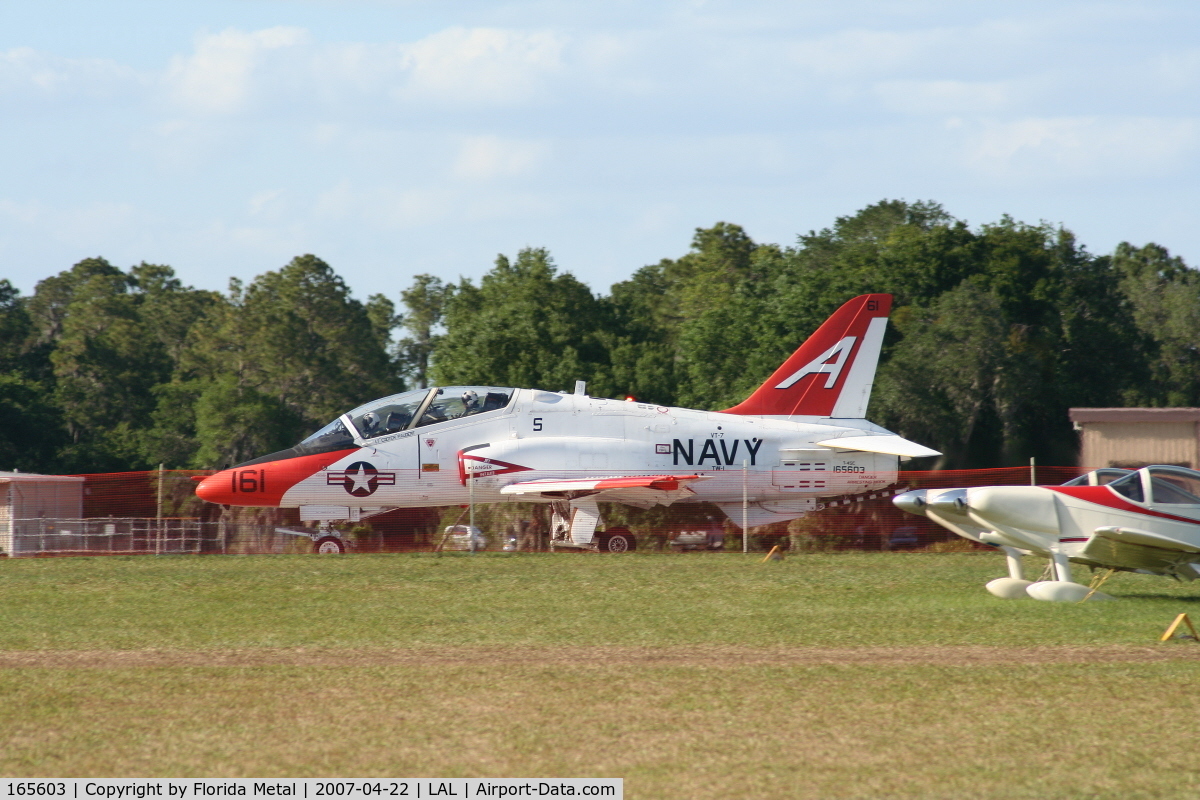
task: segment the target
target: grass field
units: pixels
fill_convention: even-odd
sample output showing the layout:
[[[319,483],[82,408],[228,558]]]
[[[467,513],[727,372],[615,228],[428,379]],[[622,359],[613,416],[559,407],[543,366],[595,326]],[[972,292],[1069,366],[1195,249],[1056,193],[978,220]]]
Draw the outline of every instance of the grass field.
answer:
[[[1200,613],[1200,589],[1146,576],[1118,575],[1105,587],[1119,602],[1072,605],[997,600],[981,584],[1005,571],[1002,557],[981,553],[806,554],[767,564],[739,555],[402,555],[115,558],[0,561],[0,774],[7,776],[196,776],[623,777],[629,798],[786,797],[1200,797],[1200,771],[1195,764],[1200,643],[1156,640],[1178,612]]]

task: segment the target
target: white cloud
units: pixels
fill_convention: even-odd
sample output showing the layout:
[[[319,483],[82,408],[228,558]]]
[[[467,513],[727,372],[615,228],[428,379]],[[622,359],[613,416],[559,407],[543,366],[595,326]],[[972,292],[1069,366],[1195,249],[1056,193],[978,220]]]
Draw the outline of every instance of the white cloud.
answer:
[[[364,217],[383,229],[413,229],[444,222],[457,216],[457,211],[460,207],[459,199],[453,191],[443,188],[431,188],[395,189],[384,187],[361,193],[358,204]]]
[[[914,80],[884,81],[874,84],[874,92],[886,109],[895,113],[921,115],[968,114],[996,114],[1010,109],[1014,100],[1026,94],[1010,81]]]
[[[248,215],[256,217],[264,217],[272,219],[278,219],[283,217],[286,209],[286,192],[281,189],[267,189],[254,193],[249,199],[247,205]]]
[[[1200,49],[1194,48],[1161,54],[1156,60],[1155,81],[1160,91],[1177,91],[1193,89],[1200,84]]]
[[[816,75],[849,77],[873,75],[897,70],[922,60],[946,41],[948,32],[939,30],[891,31],[852,29],[813,39],[794,42],[787,48],[789,59],[792,63]]]
[[[165,79],[174,100],[192,111],[224,113],[242,110],[252,93],[254,73],[271,51],[294,47],[307,42],[307,33],[303,29],[281,26],[248,33],[234,29],[198,37],[194,51],[190,56],[173,58]]]
[[[173,58],[164,79],[173,100],[185,108],[198,113],[234,113],[276,98],[332,109],[342,109],[366,102],[392,106],[394,102],[492,107],[524,103],[544,95],[550,79],[562,73],[567,37],[554,31],[451,27],[410,42],[314,44],[306,30],[288,26],[248,32],[234,29],[197,37],[192,54]]]
[[[1007,122],[990,122],[978,127],[968,141],[966,159],[969,166],[997,177],[1020,177],[1024,180],[1036,180],[1040,178],[1141,177],[1160,174],[1185,166],[1182,162],[1192,157],[1200,144],[1200,122],[1185,119],[1102,117],[1062,117],[1058,118],[1028,118]]]
[[[41,52],[28,47],[19,47],[0,53],[0,95],[22,93],[47,98],[60,98],[66,96],[110,97],[116,92],[145,83],[145,79],[131,68],[106,59],[76,59],[64,58]]]
[[[42,201],[19,202],[9,199],[0,199],[0,219],[18,223],[28,231],[35,231],[37,237],[89,250],[98,241],[106,240],[114,235],[127,235],[136,229],[140,216],[135,204],[118,201],[99,201],[74,205],[55,205]]]
[[[441,101],[498,104],[527,100],[539,94],[547,78],[561,69],[563,52],[568,38],[557,32],[453,27],[433,34],[405,47],[403,63],[409,81],[396,92],[401,97],[422,97]]]
[[[400,188],[377,184],[365,187],[344,179],[315,196],[311,209],[311,218],[318,223],[344,225],[347,219],[354,220],[356,225],[366,220],[374,229],[387,231],[410,229],[441,223],[455,216],[455,211],[461,207],[461,200],[454,190],[445,187],[421,188]]]
[[[548,151],[548,145],[543,142],[523,140],[507,140],[492,136],[467,137],[463,142],[453,168],[453,174],[457,177],[470,180],[487,180],[520,176],[531,171]]]
[[[314,214],[318,219],[341,220],[353,213],[356,196],[349,181],[343,179],[331,188],[319,194],[316,198],[313,209]]]

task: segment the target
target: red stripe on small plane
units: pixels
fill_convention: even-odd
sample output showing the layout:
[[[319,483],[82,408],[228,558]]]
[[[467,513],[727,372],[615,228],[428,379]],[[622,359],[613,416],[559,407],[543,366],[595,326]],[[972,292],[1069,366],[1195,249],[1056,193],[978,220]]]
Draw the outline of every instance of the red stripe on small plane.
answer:
[[[1160,512],[1137,505],[1127,499],[1108,486],[1048,486],[1042,487],[1095,504],[1106,507],[1142,515],[1187,523],[1193,525],[1200,524],[1200,520]]]

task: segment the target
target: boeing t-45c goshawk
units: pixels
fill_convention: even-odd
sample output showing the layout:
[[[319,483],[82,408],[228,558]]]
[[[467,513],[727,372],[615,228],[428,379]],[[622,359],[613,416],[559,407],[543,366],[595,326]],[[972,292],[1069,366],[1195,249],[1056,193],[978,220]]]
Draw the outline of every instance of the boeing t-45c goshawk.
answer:
[[[564,523],[552,533],[554,544],[619,552],[635,547],[627,529],[597,533],[600,500],[647,508],[683,501],[716,503],[736,524],[759,525],[801,517],[821,499],[882,488],[894,483],[899,459],[938,454],[866,421],[865,416],[891,303],[891,295],[870,293],[847,301],[744,402],[718,413],[587,396],[581,381],[574,394],[487,386],[446,386],[415,390],[375,400],[345,414],[290,449],[258,458],[205,478],[196,489],[200,498],[217,504],[298,508],[303,521],[357,520],[395,508],[513,501],[554,503]]]

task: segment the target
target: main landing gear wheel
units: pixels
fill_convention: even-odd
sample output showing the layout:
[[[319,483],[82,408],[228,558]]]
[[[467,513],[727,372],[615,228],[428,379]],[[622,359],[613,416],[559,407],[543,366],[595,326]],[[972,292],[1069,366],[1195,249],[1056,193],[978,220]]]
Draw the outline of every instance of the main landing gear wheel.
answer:
[[[599,536],[598,547],[599,552],[616,553],[633,552],[636,548],[636,540],[630,531],[626,528],[615,528],[607,531]]]
[[[314,546],[314,552],[318,554],[341,554],[345,552],[345,544],[339,539],[332,536],[327,536],[319,539]]]

